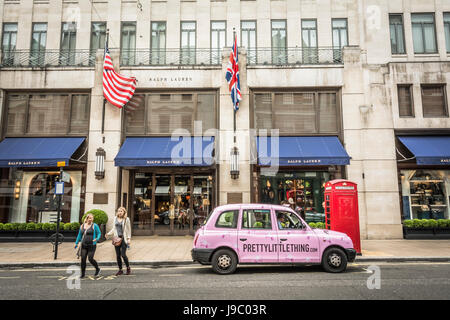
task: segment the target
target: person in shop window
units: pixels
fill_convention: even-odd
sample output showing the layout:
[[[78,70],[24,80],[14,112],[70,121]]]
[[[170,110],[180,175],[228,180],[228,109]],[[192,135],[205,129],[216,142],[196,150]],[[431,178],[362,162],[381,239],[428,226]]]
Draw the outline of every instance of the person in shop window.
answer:
[[[95,276],[100,275],[101,271],[94,257],[96,249],[96,245],[101,236],[101,232],[99,226],[93,222],[94,218],[92,214],[88,214],[85,218],[83,223],[80,228],[75,244],[75,249],[77,249],[80,242],[81,242],[81,248],[80,252],[81,256],[81,278],[85,278],[86,265],[86,261],[88,257],[90,263],[96,268]]]
[[[303,200],[301,198],[297,198],[295,209],[295,212],[299,214],[304,221],[305,219],[304,203]]]
[[[106,235],[108,238],[113,236],[122,238],[121,244],[119,246],[115,246],[116,256],[118,266],[119,270],[116,274],[116,276],[123,275],[122,264],[122,258],[127,268],[126,275],[129,275],[131,272],[130,266],[128,258],[126,254],[127,249],[130,249],[131,239],[131,225],[130,220],[127,216],[127,210],[123,207],[119,207],[114,218],[113,227]]]

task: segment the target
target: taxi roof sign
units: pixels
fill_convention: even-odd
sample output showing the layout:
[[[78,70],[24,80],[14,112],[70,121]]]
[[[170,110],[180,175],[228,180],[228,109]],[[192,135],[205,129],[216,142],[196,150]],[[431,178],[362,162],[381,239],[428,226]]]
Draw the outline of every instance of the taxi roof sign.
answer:
[[[57,167],[62,167],[66,166],[66,162],[64,161],[58,161],[57,163]]]

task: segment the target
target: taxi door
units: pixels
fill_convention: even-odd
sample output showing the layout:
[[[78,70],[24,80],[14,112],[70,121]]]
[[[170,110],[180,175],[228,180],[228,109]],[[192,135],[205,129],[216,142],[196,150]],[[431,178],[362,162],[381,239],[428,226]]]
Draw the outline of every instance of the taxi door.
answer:
[[[276,228],[277,228],[279,243],[279,263],[314,263],[321,262],[318,237],[314,232],[298,215],[291,211],[287,210],[275,210]]]
[[[253,263],[278,262],[278,252],[276,247],[278,242],[277,232],[271,209],[267,208],[260,209],[248,208],[243,207],[241,214],[240,227],[238,231],[238,245],[239,263]]]

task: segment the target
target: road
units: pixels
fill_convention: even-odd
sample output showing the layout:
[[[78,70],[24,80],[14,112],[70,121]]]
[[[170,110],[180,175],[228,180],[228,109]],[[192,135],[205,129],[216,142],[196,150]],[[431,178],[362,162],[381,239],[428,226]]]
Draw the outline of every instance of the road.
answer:
[[[41,300],[76,299],[187,299],[191,300],[214,299],[240,300],[291,299],[299,300],[312,299],[421,299],[450,299],[450,263],[404,262],[400,263],[379,263],[380,289],[368,289],[368,278],[372,276],[370,284],[376,287],[377,283],[372,279],[375,275],[368,264],[350,264],[346,272],[339,274],[324,273],[319,266],[240,266],[234,275],[222,276],[214,274],[209,266],[192,265],[176,266],[140,266],[132,269],[133,275],[115,277],[116,267],[102,267],[102,276],[97,279],[88,275],[94,272],[92,267],[88,267],[87,278],[80,281],[80,289],[76,289],[76,282],[67,278],[72,274],[66,273],[66,268],[24,269],[0,269],[0,299],[37,299]]]

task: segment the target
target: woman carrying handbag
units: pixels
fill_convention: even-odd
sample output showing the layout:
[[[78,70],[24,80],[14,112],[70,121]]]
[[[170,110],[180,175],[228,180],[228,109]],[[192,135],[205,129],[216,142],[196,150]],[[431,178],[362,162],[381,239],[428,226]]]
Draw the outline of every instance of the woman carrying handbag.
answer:
[[[112,243],[115,247],[117,262],[119,269],[115,276],[123,275],[122,266],[122,258],[127,268],[126,274],[129,275],[131,271],[128,258],[126,255],[126,250],[130,248],[131,240],[131,224],[129,219],[127,216],[127,212],[124,207],[120,207],[117,211],[113,224],[113,227],[106,235],[108,238],[112,236]]]
[[[93,222],[94,218],[92,214],[88,214],[85,218],[80,228],[75,244],[75,249],[77,249],[78,247],[77,256],[81,256],[81,278],[85,278],[86,263],[87,257],[90,263],[96,268],[95,276],[100,275],[101,271],[97,263],[94,259],[94,255],[96,250],[96,245],[101,236],[101,232],[99,226]],[[79,242],[81,242],[81,246],[79,249],[78,246]]]

